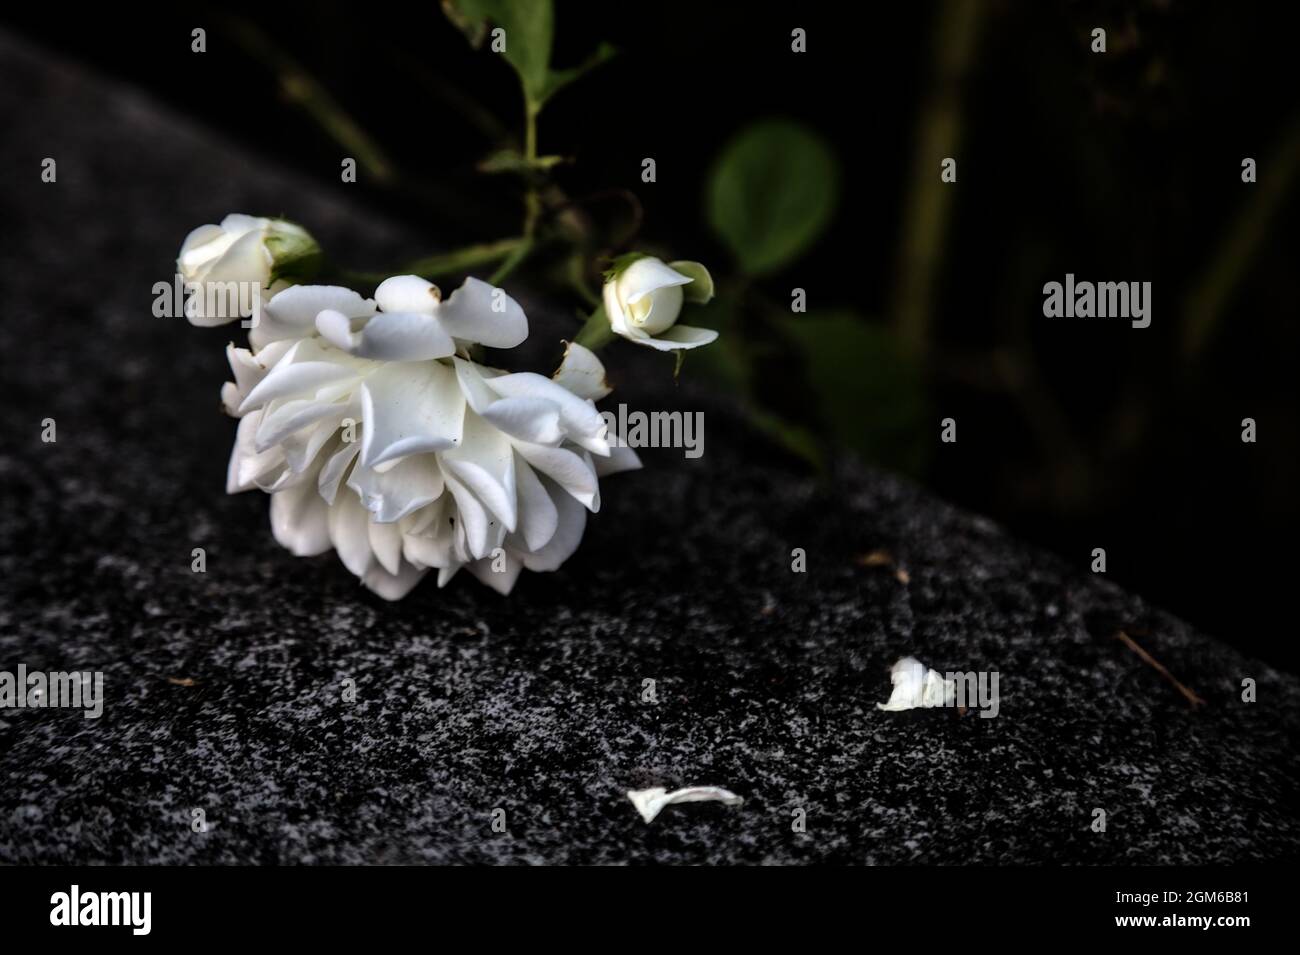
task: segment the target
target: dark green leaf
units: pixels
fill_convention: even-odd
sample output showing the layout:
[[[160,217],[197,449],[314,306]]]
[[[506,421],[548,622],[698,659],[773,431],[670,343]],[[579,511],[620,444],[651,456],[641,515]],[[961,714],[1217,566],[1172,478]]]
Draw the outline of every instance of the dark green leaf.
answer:
[[[835,154],[819,136],[797,123],[784,120],[766,120],[746,128],[726,146],[712,169],[707,190],[708,220],[734,253],[742,269],[753,276],[771,272],[791,263],[817,240],[832,218],[838,198],[839,169]]]
[[[546,98],[551,77],[549,67],[554,28],[554,12],[551,0],[444,0],[443,7],[448,18],[464,32],[477,48],[490,39],[489,23],[504,30],[505,49],[502,54],[519,75],[527,100],[538,107]]]
[[[617,52],[613,46],[603,42],[590,57],[576,67],[565,70],[553,70],[549,72],[545,85],[538,103],[540,105],[550,99],[558,92],[615,56]]]
[[[915,474],[923,468],[930,444],[924,440],[926,408],[924,379],[917,364],[909,358],[889,329],[846,310],[794,315],[782,321],[781,328],[795,343],[802,356],[822,417],[838,442],[861,452],[872,461]]]

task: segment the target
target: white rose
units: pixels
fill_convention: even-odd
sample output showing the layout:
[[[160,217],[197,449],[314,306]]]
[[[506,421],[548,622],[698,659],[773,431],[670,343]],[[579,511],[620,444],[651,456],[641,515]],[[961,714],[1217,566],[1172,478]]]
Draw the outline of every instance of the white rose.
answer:
[[[578,548],[588,515],[600,507],[600,477],[640,467],[636,453],[609,440],[608,427],[593,402],[608,392],[603,367],[589,350],[572,344],[554,379],[527,372],[507,373],[458,356],[466,344],[511,349],[527,336],[527,319],[517,302],[470,277],[444,302],[435,286],[415,276],[397,276],[382,283],[371,300],[343,287],[300,285],[281,291],[269,301],[252,350],[228,347],[234,379],[221,391],[224,405],[240,422],[228,470],[228,491],[263,490],[270,494],[274,538],[297,556],[312,556],[332,549],[366,587],[388,600],[401,599],[432,569],[441,587],[462,569],[501,593],[509,593],[523,569],[553,572]]]
[[[309,233],[296,224],[282,220],[233,214],[225,217],[219,225],[204,225],[193,230],[184,240],[177,262],[177,270],[191,293],[186,302],[185,313],[191,323],[200,326],[219,325],[250,316],[255,297],[259,303],[291,283],[280,280],[282,275],[312,265],[319,254],[319,248]]]
[[[662,350],[689,349],[710,343],[719,336],[716,331],[677,324],[684,301],[703,304],[713,297],[713,282],[706,268],[697,262],[679,261],[667,264],[655,257],[636,256],[612,269],[603,288],[603,304],[613,332],[633,342]]]

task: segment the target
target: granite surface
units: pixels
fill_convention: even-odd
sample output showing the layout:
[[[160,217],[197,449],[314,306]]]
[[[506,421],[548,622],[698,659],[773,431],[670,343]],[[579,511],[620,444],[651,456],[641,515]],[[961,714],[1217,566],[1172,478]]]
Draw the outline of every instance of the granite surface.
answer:
[[[306,185],[217,130],[203,130],[134,92],[0,37],[0,115],[4,115],[0,351],[5,400],[0,403],[0,670],[103,670],[107,703],[98,721],[64,709],[0,709],[0,863],[788,863],[1231,863],[1296,857],[1300,680],[1242,655],[1143,601],[893,477],[849,464],[820,482],[769,451],[722,402],[698,391],[643,385],[639,357],[620,367],[630,401],[706,409],[706,454],[651,453],[646,471],[611,479],[581,549],[558,574],[526,575],[504,600],[463,575],[441,592],[429,581],[394,605],[368,595],[332,556],[295,560],[272,541],[264,496],[223,494],[225,464],[234,425],[217,410],[227,333],[151,317],[152,283],[166,279],[185,231],[232,211],[283,213],[304,222],[329,245],[378,261],[410,257],[419,238],[369,215],[353,194]],[[889,665],[908,652],[940,670],[997,670],[1002,700],[994,720],[948,710],[884,714]],[[719,783],[746,797],[743,807],[674,806],[647,827],[622,793],[628,788]],[[1207,702],[1197,710],[1114,636],[1123,627]],[[39,181],[44,156],[58,157],[58,183]],[[890,552],[895,566],[863,566],[861,554]],[[192,548],[206,548],[207,573],[191,572]],[[56,419],[57,443],[41,442],[42,419]],[[1257,681],[1258,703],[1241,702],[1244,678]],[[806,549],[807,573],[791,572],[794,547]],[[1106,832],[1092,831],[1095,808],[1107,812]],[[643,702],[643,680],[654,680],[657,702]],[[505,809],[506,832],[492,831],[495,810]]]

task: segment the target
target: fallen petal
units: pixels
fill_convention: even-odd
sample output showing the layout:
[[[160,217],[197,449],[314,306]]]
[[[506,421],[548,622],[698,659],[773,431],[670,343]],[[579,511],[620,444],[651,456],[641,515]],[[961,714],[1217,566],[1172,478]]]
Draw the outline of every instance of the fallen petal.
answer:
[[[660,786],[643,790],[629,790],[626,794],[646,823],[651,823],[665,806],[677,803],[717,801],[729,806],[740,806],[743,802],[743,798],[723,788],[711,786],[698,786],[685,788],[670,792]]]

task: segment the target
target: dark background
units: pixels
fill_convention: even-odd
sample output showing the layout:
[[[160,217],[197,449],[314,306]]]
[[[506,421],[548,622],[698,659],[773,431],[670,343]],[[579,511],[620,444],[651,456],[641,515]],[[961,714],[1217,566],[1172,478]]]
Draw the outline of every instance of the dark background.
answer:
[[[937,255],[919,356],[922,416],[909,425],[911,443],[877,435],[872,422],[891,413],[892,394],[862,408],[862,452],[1086,567],[1092,547],[1105,546],[1112,578],[1238,646],[1295,669],[1297,657],[1288,626],[1298,526],[1294,371],[1297,337],[1294,273],[1300,117],[1295,91],[1292,38],[1272,4],[978,4],[970,21],[975,38],[965,70],[945,68],[945,29],[960,12],[959,4],[865,5],[856,13],[842,4],[584,4],[560,0],[554,63],[574,65],[606,39],[621,55],[555,99],[542,118],[541,150],[575,157],[558,177],[572,196],[591,196],[595,215],[627,214],[617,190],[631,190],[644,212],[642,236],[726,273],[728,254],[705,223],[702,198],[711,162],[735,132],[751,120],[780,115],[805,122],[833,145],[843,168],[840,207],[831,229],[799,263],[759,283],[778,302],[797,284],[815,307],[847,308],[892,335],[909,262],[904,244],[919,188],[935,188],[940,156],[918,155],[918,129],[945,107],[957,124],[959,173],[944,229],[924,240]],[[508,182],[476,174],[475,163],[519,131],[517,80],[491,53],[473,51],[436,5],[325,4],[310,6],[234,4],[211,9],[53,14],[35,9],[5,9],[4,20],[43,45],[130,81],[275,160],[337,185],[341,149],[236,37],[248,21],[319,81],[387,154],[395,172],[386,185],[363,169],[357,189],[385,213],[426,229],[431,247],[511,235],[518,227],[518,197]],[[1068,273],[1093,280],[1153,282],[1152,327],[1044,319],[1041,286]],[[764,372],[766,400],[816,431],[826,422],[801,390]],[[1087,50],[1091,27],[1106,26],[1110,52],[1100,57]],[[959,443],[938,445],[939,418],[958,418]],[[1242,184],[1239,164],[1246,155],[1259,161],[1259,183]],[[808,54],[789,53],[790,28],[808,30]],[[208,53],[190,53],[190,29],[208,28]],[[1200,348],[1188,347],[1189,327],[1202,319],[1209,330]],[[1258,444],[1240,442],[1240,420],[1258,421]],[[641,159],[656,158],[658,182],[640,182]],[[284,209],[213,210],[294,216],[288,196]]]

